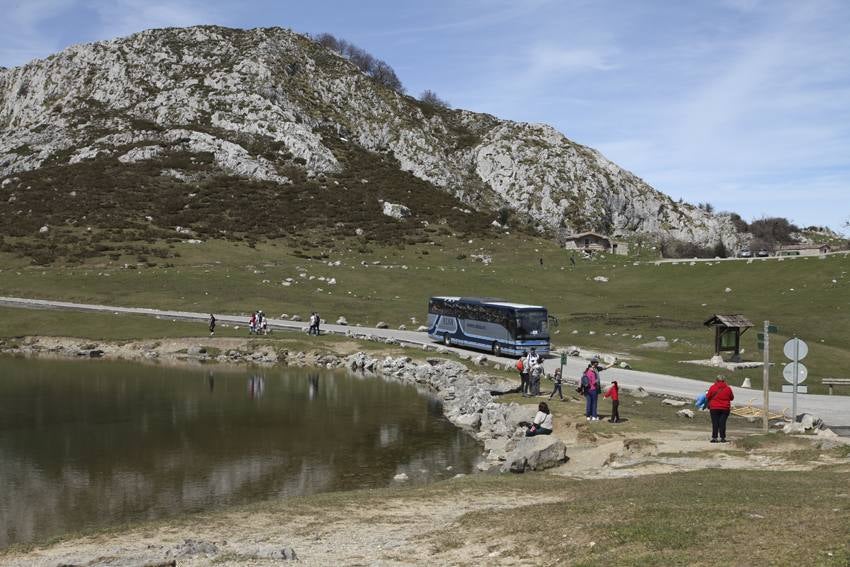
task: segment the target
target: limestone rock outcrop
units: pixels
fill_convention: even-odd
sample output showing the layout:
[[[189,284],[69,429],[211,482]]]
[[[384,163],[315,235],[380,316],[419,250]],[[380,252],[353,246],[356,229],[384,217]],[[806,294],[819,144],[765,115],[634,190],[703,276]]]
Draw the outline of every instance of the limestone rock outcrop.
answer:
[[[27,190],[14,180],[17,174],[51,166],[114,158],[127,165],[189,153],[193,166],[204,165],[207,175],[225,174],[286,186],[294,167],[311,176],[333,175],[342,169],[340,155],[355,147],[390,159],[396,167],[458,198],[472,210],[489,212],[505,206],[528,216],[541,231],[594,229],[618,236],[672,237],[701,244],[735,246],[738,238],[731,220],[670,199],[592,149],[572,141],[550,126],[515,122],[469,111],[435,108],[376,83],[343,58],[298,33],[278,28],[243,30],[202,26],[143,31],[125,38],[73,46],[47,58],[12,69],[0,69],[0,182],[8,191]],[[175,167],[165,168],[173,178],[190,177]],[[404,210],[394,208],[387,215],[404,217]]]

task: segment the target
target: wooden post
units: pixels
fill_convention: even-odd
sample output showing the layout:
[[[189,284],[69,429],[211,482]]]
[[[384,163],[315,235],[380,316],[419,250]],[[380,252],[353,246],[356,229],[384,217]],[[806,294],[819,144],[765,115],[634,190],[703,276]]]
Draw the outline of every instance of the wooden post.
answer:
[[[769,410],[769,342],[769,321],[764,321],[764,346],[763,389],[763,429],[766,434],[769,430],[769,420],[768,416]]]

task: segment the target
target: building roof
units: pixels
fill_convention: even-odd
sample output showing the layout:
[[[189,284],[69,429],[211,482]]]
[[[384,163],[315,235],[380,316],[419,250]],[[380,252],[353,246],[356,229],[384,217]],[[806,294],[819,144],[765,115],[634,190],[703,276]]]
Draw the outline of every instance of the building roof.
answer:
[[[590,231],[586,232],[580,233],[564,236],[565,239],[570,240],[581,238],[588,236],[593,236],[610,241],[611,239],[610,237],[603,235]]]
[[[753,323],[741,314],[728,314],[730,315],[715,314],[703,324],[707,326],[722,326],[732,328],[748,328],[753,327]]]

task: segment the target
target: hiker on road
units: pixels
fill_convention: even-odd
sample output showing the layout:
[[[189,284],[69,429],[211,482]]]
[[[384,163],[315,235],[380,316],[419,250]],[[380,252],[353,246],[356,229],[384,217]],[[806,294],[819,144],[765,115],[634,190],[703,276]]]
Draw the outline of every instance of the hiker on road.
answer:
[[[712,424],[712,432],[711,443],[717,443],[719,433],[719,443],[726,443],[726,423],[731,410],[731,403],[734,398],[734,394],[731,387],[727,384],[724,376],[718,376],[715,383],[710,387],[706,395],[710,412]]]
[[[214,315],[210,313],[209,320],[209,327],[210,337],[214,336],[215,329],[216,323],[216,319]]]

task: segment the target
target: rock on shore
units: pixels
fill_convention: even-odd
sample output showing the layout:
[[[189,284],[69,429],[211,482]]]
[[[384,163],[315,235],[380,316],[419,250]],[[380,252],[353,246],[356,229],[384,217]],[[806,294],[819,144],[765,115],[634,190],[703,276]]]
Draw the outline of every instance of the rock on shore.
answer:
[[[566,460],[566,448],[561,441],[553,437],[524,438],[524,428],[519,424],[531,422],[536,412],[535,407],[497,403],[493,394],[511,391],[515,385],[485,374],[470,371],[465,365],[454,361],[430,357],[423,363],[417,363],[409,357],[388,357],[379,360],[363,352],[346,357],[345,365],[352,370],[371,372],[408,383],[425,386],[442,401],[444,414],[454,425],[468,430],[485,444],[486,455],[492,466],[504,462],[501,470],[519,472],[527,470],[540,470],[554,466]]]

